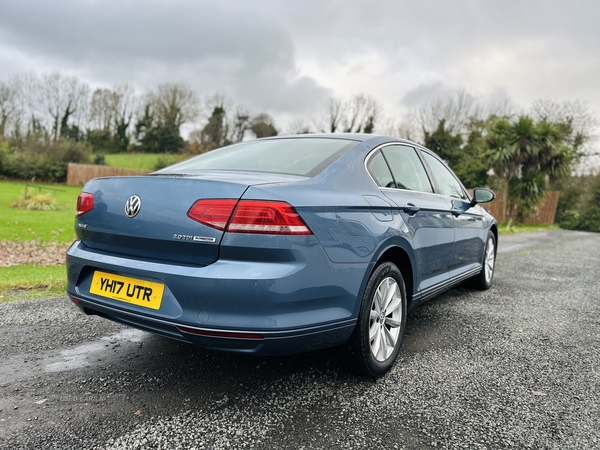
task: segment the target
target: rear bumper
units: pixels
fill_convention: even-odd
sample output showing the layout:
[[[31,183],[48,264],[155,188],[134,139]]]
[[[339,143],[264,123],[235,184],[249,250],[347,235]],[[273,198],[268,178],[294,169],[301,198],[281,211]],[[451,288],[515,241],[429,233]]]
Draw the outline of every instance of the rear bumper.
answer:
[[[93,314],[134,327],[210,349],[268,355],[290,354],[343,344],[350,336],[356,323],[363,278],[368,267],[362,264],[332,264],[319,245],[311,241],[314,237],[303,237],[302,252],[288,251],[296,257],[274,262],[234,260],[221,259],[211,265],[202,267],[145,260],[136,260],[91,249],[77,240],[67,252],[68,294],[86,314]],[[91,279],[96,269],[124,276],[163,283],[165,288],[160,309],[154,310],[90,294]]]
[[[242,331],[221,330],[202,328],[193,328],[200,333],[209,333],[215,335],[198,334],[188,331],[181,331],[182,325],[174,322],[142,317],[80,299],[77,299],[77,307],[87,315],[96,315],[132,327],[177,340],[190,343],[206,349],[240,353],[275,356],[280,355],[286,355],[320,349],[339,345],[347,341],[352,333],[356,323],[355,318],[336,324],[278,332],[268,332],[252,330]],[[234,337],[235,334],[257,336],[252,338]],[[232,336],[219,336],[219,334]]]

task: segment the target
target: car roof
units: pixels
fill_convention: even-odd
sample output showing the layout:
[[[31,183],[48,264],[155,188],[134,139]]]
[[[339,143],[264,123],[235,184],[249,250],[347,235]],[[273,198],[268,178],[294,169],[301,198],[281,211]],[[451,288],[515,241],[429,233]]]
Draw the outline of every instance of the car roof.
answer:
[[[364,142],[372,139],[381,140],[389,139],[391,141],[401,142],[413,145],[415,145],[414,142],[404,139],[396,137],[375,134],[357,133],[310,133],[308,134],[296,134],[275,136],[262,139],[282,139],[305,138],[321,138],[340,139],[351,140],[359,142]]]

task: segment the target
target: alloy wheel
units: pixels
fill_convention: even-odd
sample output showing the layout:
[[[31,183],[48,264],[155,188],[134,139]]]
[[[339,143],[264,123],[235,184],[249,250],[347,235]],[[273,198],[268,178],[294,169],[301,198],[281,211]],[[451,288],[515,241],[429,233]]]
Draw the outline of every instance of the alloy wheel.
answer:
[[[402,295],[398,284],[395,279],[391,277],[386,277],[379,285],[373,297],[371,306],[370,317],[369,339],[371,352],[376,360],[382,362],[386,360],[393,352],[399,340],[402,321],[403,307]]]
[[[494,240],[490,238],[487,245],[486,249],[484,265],[486,283],[490,283],[493,274],[495,262],[495,247]]]

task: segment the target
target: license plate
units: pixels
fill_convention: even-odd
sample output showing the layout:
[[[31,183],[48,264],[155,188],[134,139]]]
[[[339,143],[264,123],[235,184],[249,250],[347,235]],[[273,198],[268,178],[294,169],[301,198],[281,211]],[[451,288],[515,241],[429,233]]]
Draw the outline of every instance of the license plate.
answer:
[[[90,292],[96,295],[156,310],[160,308],[161,303],[164,290],[164,285],[160,283],[151,282],[112,274],[99,271],[95,271],[90,288]]]

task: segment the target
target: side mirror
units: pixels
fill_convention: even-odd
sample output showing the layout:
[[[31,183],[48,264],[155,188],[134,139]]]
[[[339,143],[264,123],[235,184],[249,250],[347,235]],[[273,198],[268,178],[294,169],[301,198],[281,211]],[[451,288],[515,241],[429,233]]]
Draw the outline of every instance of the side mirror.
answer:
[[[471,207],[479,203],[485,203],[490,202],[495,199],[495,193],[489,189],[483,188],[475,188],[473,192],[473,198],[471,202]]]

